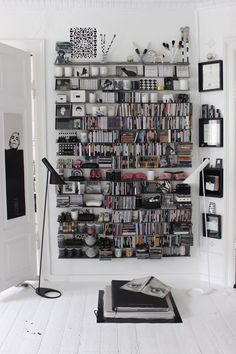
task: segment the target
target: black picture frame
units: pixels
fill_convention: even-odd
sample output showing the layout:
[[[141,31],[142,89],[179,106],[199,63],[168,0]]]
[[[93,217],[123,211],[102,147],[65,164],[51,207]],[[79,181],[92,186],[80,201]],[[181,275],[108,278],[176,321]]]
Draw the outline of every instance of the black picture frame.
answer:
[[[71,105],[69,104],[57,104],[56,107],[56,117],[70,117],[71,115]]]
[[[59,91],[62,90],[62,91],[66,90],[70,90],[71,88],[71,83],[69,77],[68,79],[60,78],[61,79],[56,79],[55,82],[55,89]]]
[[[198,64],[198,74],[199,92],[205,92],[212,91],[223,90],[223,61],[221,60],[216,60],[214,61],[202,62]]]
[[[207,213],[206,215],[207,227],[207,237],[211,238],[220,239],[222,238],[221,230],[222,228],[222,224],[221,215]],[[202,231],[203,237],[206,237],[205,222],[205,215],[203,212],[202,217]]]
[[[199,120],[199,147],[223,147],[223,118],[214,118],[210,119],[202,118],[200,119]]]
[[[200,172],[200,177],[199,175],[200,181],[199,180],[200,190],[200,196],[203,196],[203,188],[202,177],[202,173],[204,173],[204,181],[205,187],[204,192],[205,190],[205,196],[208,197],[222,198],[223,196],[223,168],[219,168],[205,167],[204,170]]]

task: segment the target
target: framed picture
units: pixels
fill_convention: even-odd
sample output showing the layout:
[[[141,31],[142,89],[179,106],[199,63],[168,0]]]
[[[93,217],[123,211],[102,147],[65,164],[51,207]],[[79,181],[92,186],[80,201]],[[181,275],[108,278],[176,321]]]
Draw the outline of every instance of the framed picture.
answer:
[[[125,77],[134,77],[138,75],[138,70],[137,66],[116,66],[116,76]],[[140,74],[143,75],[143,74],[144,73]]]
[[[85,106],[80,104],[73,104],[72,109],[72,116],[75,117],[81,117],[85,115]]]
[[[86,102],[86,95],[85,90],[75,90],[70,92],[70,101],[73,102]]]
[[[65,194],[75,194],[75,183],[73,182],[68,182],[64,185],[63,186],[62,192]]]
[[[223,90],[223,61],[221,60],[217,60],[215,61],[203,62],[198,64],[198,72],[199,88],[199,92],[212,91],[219,90]]]
[[[202,214],[202,224],[203,230],[202,228],[203,234],[203,236],[206,237],[206,228],[207,230],[207,237],[219,239],[221,239],[221,215],[211,214],[206,214],[207,229],[205,226],[205,214]]]
[[[71,115],[71,105],[69,104],[62,104],[60,105],[56,105],[56,116],[59,117],[70,117]]]
[[[80,119],[74,119],[73,124],[73,128],[76,129],[81,129],[82,127],[82,120]]]
[[[69,90],[71,87],[70,83],[70,79],[56,79],[55,85],[55,89],[58,90]]]
[[[79,77],[89,77],[89,66],[78,66],[74,67],[74,76]]]
[[[65,94],[57,94],[56,97],[56,102],[59,103],[66,103],[67,101],[67,95]]]
[[[110,79],[102,79],[101,82],[101,89],[104,90],[113,90],[114,88],[114,81]]]
[[[7,220],[16,218],[21,217],[26,215],[26,206],[25,199],[26,201],[25,184],[25,167],[24,156],[25,152],[24,143],[25,134],[24,127],[24,122],[22,114],[14,113],[3,113],[4,134],[5,154],[5,180],[6,202],[6,212]]]
[[[205,190],[205,196],[210,197],[222,198],[223,196],[223,168],[216,168],[206,167],[200,174],[200,196],[203,196],[203,188],[202,173],[204,173],[204,181],[205,187],[204,192]]]
[[[216,118],[210,119],[202,118],[204,119],[199,119],[199,147],[223,147],[223,118]]]

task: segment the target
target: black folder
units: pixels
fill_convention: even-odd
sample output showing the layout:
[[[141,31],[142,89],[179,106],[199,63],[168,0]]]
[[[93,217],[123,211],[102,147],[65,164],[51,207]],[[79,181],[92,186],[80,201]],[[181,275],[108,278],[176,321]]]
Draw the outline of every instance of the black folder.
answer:
[[[111,284],[112,294],[112,309],[115,311],[136,311],[140,310],[151,311],[168,311],[169,307],[167,302],[165,298],[161,298],[144,294],[139,292],[136,292],[120,289],[120,287],[129,281],[112,280]]]

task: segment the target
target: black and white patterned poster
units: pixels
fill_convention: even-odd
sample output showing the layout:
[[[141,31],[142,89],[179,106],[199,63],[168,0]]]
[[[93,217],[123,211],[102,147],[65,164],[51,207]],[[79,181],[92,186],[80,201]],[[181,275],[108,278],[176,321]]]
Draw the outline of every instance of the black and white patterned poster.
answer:
[[[70,29],[70,41],[72,48],[72,59],[81,58],[93,58],[97,56],[97,32],[96,28],[90,27],[76,27]]]

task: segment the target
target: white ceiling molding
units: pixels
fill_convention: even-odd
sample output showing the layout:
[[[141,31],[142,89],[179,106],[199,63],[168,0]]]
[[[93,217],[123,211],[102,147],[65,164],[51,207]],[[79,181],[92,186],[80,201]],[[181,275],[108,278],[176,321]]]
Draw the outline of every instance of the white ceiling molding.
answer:
[[[56,9],[60,10],[80,8],[155,8],[162,8],[177,9],[190,7],[195,8],[214,7],[236,5],[236,0],[0,0],[0,8],[11,9],[26,9],[30,10],[39,9]]]

